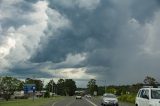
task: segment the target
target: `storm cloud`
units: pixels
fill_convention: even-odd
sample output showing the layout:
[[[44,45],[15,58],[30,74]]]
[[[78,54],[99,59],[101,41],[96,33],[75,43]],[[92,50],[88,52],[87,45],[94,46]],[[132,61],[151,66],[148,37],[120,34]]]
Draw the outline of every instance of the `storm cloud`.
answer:
[[[0,31],[1,37],[0,54],[2,74],[9,73],[16,75],[29,75],[34,74],[38,77],[48,78],[53,77],[80,78],[78,79],[89,78],[95,78],[101,80],[107,80],[107,84],[115,84],[134,83],[138,81],[142,81],[147,74],[160,80],[158,74],[160,67],[159,63],[160,61],[160,39],[159,35],[160,19],[160,2],[157,0],[152,0],[148,1],[144,0],[74,0],[37,0],[33,2],[30,0],[20,1],[22,0],[14,0],[15,2],[2,0],[0,7]],[[81,77],[77,77],[78,74]]]

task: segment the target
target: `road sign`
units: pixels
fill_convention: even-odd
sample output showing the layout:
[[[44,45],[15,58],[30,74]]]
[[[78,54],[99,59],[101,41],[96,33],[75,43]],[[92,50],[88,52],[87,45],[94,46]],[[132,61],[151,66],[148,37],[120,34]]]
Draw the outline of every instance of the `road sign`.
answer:
[[[26,94],[30,92],[35,92],[36,89],[36,85],[34,84],[24,84],[24,93]]]

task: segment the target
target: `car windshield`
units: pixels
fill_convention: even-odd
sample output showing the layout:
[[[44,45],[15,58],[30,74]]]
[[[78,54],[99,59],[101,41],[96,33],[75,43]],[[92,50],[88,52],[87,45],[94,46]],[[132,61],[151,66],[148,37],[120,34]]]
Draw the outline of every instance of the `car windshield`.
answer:
[[[160,99],[160,90],[151,90],[151,98],[154,99]]]
[[[107,94],[102,97],[112,98],[116,98],[116,96],[112,94]]]

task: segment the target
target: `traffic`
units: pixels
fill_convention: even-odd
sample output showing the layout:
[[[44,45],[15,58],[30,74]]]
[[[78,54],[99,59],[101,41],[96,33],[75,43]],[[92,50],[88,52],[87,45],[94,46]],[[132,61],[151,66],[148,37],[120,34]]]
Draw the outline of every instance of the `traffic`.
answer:
[[[10,77],[1,77],[1,83],[0,81],[1,86],[0,93],[0,105],[3,106],[8,106],[7,103],[12,103],[11,106],[15,103],[20,104],[24,104],[24,102],[29,102],[25,104],[29,104],[35,106],[42,106],[42,104],[44,104],[43,106],[160,106],[160,88],[159,84],[153,83],[155,84],[149,82],[151,82],[153,78],[151,77],[146,77],[144,80],[145,83],[139,83],[131,85],[118,85],[102,86],[98,85],[98,81],[96,79],[92,79],[86,80],[88,82],[86,86],[86,87],[83,88],[77,87],[76,82],[74,79],[60,79],[56,82],[52,79],[44,86],[41,80],[28,78],[23,82],[23,84],[21,80]],[[36,102],[41,104],[35,104]],[[12,101],[13,102],[8,102],[8,101]],[[43,102],[41,103],[41,101],[45,101]]]
[[[160,88],[154,88],[150,86],[146,87],[144,87],[140,89],[139,90],[136,97],[135,101],[136,102],[132,104],[119,101],[118,102],[118,97],[115,95],[110,93],[106,93],[102,95],[104,96],[100,96],[98,97],[92,96],[89,94],[87,94],[83,96],[82,94],[78,93],[74,96],[70,97],[68,97],[65,99],[61,101],[60,101],[53,105],[53,106],[160,106]],[[67,105],[66,104],[67,102]]]

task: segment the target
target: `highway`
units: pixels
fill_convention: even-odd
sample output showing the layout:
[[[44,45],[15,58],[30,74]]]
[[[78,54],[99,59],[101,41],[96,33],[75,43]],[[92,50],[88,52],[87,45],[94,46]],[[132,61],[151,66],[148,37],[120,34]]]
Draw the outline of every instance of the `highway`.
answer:
[[[101,106],[100,97],[95,97],[97,98],[92,97],[91,99],[88,99],[84,97],[81,99],[76,100],[75,97],[67,97],[62,100],[56,102],[51,105],[54,106]],[[124,103],[119,103],[119,106],[136,106],[134,104]]]

